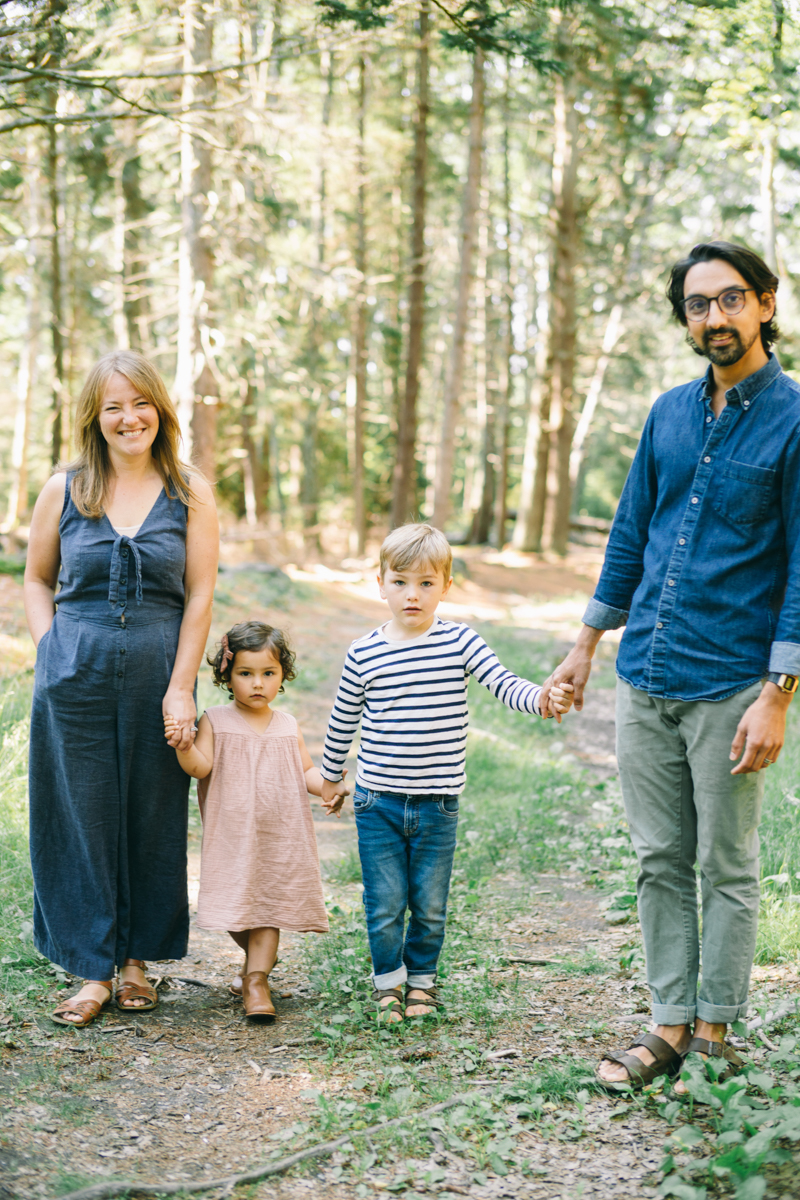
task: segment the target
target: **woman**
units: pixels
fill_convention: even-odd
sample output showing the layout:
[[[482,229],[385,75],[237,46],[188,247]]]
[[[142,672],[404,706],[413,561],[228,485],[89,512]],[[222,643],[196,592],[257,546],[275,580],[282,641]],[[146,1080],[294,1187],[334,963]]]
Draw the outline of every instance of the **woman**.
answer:
[[[179,430],[175,409],[155,368],[137,352],[120,351],[104,356],[91,372],[77,407],[75,423],[78,458],[46,483],[34,508],[25,579],[26,618],[38,651],[31,728],[30,781],[31,853],[34,877],[34,941],[42,953],[87,983],[51,1015],[59,1023],[85,1027],[111,998],[114,967],[119,966],[117,1005],[138,1010],[155,1008],[157,995],[144,976],[145,961],[180,957],[186,953],[188,930],[186,857],[188,783],[171,746],[190,747],[196,715],[193,688],[209,630],[218,553],[218,530],[213,493],[206,481],[178,460]],[[170,714],[179,725],[169,744],[164,740],[163,719]]]

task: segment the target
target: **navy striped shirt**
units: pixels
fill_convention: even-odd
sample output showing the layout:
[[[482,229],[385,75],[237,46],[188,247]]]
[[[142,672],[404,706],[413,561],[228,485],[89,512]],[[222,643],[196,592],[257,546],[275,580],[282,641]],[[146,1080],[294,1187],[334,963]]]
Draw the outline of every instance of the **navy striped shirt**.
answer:
[[[422,636],[406,641],[388,641],[382,627],[353,642],[348,652],[327,733],[321,771],[324,778],[338,782],[360,720],[362,731],[358,757],[357,782],[367,789],[410,794],[461,794],[466,783],[465,758],[468,724],[467,685],[470,674],[509,708],[539,715],[537,703],[541,688],[505,669],[483,639],[467,625],[438,619]]]

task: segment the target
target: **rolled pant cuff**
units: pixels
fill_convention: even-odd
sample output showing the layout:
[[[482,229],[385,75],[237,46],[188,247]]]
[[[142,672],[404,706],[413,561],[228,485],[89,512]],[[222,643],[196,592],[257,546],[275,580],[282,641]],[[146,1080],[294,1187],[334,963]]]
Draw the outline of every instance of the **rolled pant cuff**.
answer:
[[[674,1026],[691,1024],[695,1020],[696,1010],[695,1006],[684,1006],[655,1003],[652,1006],[652,1018],[655,1024]]]
[[[402,986],[407,981],[407,969],[404,964],[397,969],[391,972],[380,975],[373,975],[373,983],[376,990],[384,990],[397,988]]]
[[[697,1018],[711,1024],[728,1024],[746,1018],[748,1013],[748,1002],[737,1005],[715,1005],[703,1000],[699,999],[697,1003]]]
[[[408,973],[407,983],[409,987],[418,988],[426,990],[432,988],[435,982],[435,973],[419,974]]]

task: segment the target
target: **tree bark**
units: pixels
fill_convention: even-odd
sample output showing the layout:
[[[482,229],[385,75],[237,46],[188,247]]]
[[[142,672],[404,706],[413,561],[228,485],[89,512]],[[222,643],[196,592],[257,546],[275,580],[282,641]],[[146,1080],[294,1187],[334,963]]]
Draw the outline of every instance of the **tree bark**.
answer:
[[[65,349],[60,215],[61,211],[59,188],[59,157],[58,136],[54,124],[48,124],[47,129],[47,148],[45,157],[50,231],[49,239],[50,259],[50,328],[53,358],[52,377],[52,404],[51,462],[54,466],[61,460],[64,429],[63,411],[65,402],[64,353]],[[57,106],[57,89],[48,89],[49,107],[51,113],[55,114]]]
[[[40,199],[39,176],[40,143],[35,131],[28,130],[24,185],[25,207],[27,213],[28,267],[26,274],[26,317],[18,368],[15,422],[11,452],[12,476],[3,531],[11,532],[18,526],[28,507],[28,464],[30,437],[30,424],[33,390],[35,385],[40,331],[40,299],[35,248],[40,235]]]
[[[562,37],[559,48],[562,61],[567,61],[567,74],[555,78],[554,128],[548,333],[547,356],[540,408],[536,471],[528,543],[536,552],[542,549],[552,452],[555,460],[553,474],[555,482],[552,546],[557,553],[566,554],[571,500],[569,457],[574,427],[572,412],[576,338],[576,303],[575,270],[578,244],[577,173],[579,155],[577,113],[574,106],[574,80],[568,64],[569,49]]]
[[[440,445],[437,463],[433,524],[440,529],[446,526],[451,510],[451,494],[455,457],[455,437],[462,390],[469,300],[472,282],[477,213],[481,179],[484,117],[484,53],[478,46],[474,52],[467,180],[464,194],[460,240],[460,265],[450,362],[445,388]]]
[[[480,221],[476,289],[475,287],[477,340],[475,357],[476,377],[475,381],[477,422],[480,441],[478,459],[471,489],[472,503],[465,494],[466,516],[471,519],[469,540],[476,544],[485,544],[489,539],[495,483],[494,472],[494,411],[489,401],[488,388],[490,329],[487,286],[488,235],[489,213],[487,200]]]
[[[513,306],[515,297],[513,265],[511,253],[511,233],[510,152],[509,139],[510,115],[509,111],[510,89],[510,61],[505,59],[505,83],[503,109],[503,196],[504,218],[506,228],[504,258],[506,298],[506,318],[503,360],[503,374],[499,382],[498,393],[499,402],[496,415],[497,437],[497,458],[494,519],[496,545],[502,550],[506,539],[509,451],[509,427],[513,382],[511,370],[511,359],[513,352]]]
[[[622,332],[623,305],[619,303],[614,305],[609,315],[601,349],[584,403],[580,418],[577,424],[572,442],[570,457],[570,478],[573,490],[579,477],[583,456],[583,446],[596,410],[611,354]]]
[[[771,100],[764,128],[762,143],[761,199],[764,259],[773,271],[778,274],[776,236],[777,228],[774,179],[774,171],[777,147],[777,127],[775,121],[775,102]],[[772,0],[772,27],[770,31],[770,48],[772,63],[770,86],[771,94],[780,96],[783,86],[782,39],[785,14],[783,0]]]
[[[427,192],[429,84],[429,0],[422,0],[419,10],[419,41],[417,54],[415,131],[413,164],[411,264],[408,295],[409,328],[404,393],[398,415],[397,449],[393,480],[391,523],[394,528],[413,519],[416,507],[416,470],[417,410],[419,391],[419,379],[422,362],[425,313],[425,283],[426,261],[425,235]]]
[[[179,244],[179,326],[175,389],[184,440],[193,460],[207,478],[214,479],[217,417],[220,398],[209,332],[209,323],[214,264],[210,240],[205,225],[209,215],[212,172],[211,148],[197,133],[201,116],[192,114],[195,108],[204,109],[212,102],[215,88],[214,75],[187,75],[183,79],[182,105],[184,122],[181,137],[181,199],[182,226]],[[184,69],[189,71],[211,62],[213,38],[213,15],[197,0],[183,0]]]
[[[123,308],[129,346],[147,352],[150,342],[148,327],[149,307],[145,285],[145,279],[148,272],[148,262],[144,246],[144,233],[142,224],[148,212],[148,205],[141,191],[141,159],[138,148],[137,121],[122,122],[121,138],[124,148],[124,158],[121,174],[121,185],[124,203],[124,246],[123,250],[125,279],[124,284]]]
[[[366,403],[367,361],[367,306],[366,289],[367,267],[366,236],[366,171],[365,132],[367,88],[366,81],[366,58],[362,53],[358,59],[359,79],[357,172],[358,177],[357,200],[357,230],[355,263],[358,279],[354,327],[355,404],[354,409],[354,458],[353,467],[354,527],[357,556],[363,556],[365,552],[367,527],[364,466],[364,419]]]

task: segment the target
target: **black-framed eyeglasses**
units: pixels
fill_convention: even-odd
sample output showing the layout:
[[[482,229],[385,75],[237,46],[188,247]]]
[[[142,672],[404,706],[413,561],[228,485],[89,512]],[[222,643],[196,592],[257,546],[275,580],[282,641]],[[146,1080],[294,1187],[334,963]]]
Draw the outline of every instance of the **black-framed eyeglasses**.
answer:
[[[690,296],[682,301],[684,312],[687,318],[693,320],[702,320],[706,318],[710,310],[711,301],[716,301],[721,313],[726,316],[734,316],[743,310],[745,306],[745,293],[757,289],[732,287],[712,297],[697,295]]]

